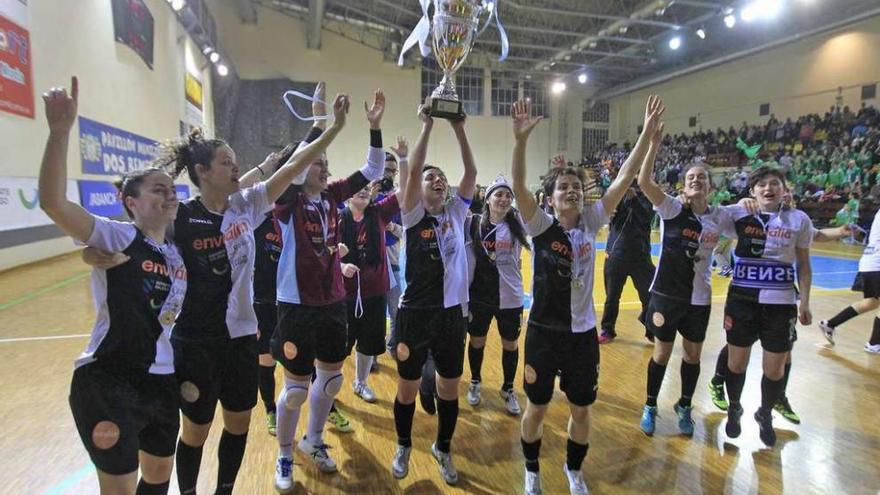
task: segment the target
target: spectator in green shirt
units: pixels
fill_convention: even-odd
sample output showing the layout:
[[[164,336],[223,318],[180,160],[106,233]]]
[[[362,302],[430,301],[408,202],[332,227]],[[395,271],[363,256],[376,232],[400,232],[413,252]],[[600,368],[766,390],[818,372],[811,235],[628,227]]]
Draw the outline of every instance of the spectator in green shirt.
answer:
[[[835,164],[828,174],[828,183],[836,188],[840,188],[846,181],[846,173],[839,163],[835,163]]]

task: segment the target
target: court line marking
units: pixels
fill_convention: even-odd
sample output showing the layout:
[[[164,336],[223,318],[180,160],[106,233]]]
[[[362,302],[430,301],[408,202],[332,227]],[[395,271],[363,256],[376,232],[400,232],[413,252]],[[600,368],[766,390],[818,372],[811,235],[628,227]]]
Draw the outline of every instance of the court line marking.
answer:
[[[25,342],[34,341],[43,341],[64,339],[79,338],[90,337],[92,334],[69,334],[71,335],[50,336],[34,337],[12,338],[0,339],[0,344],[5,343]]]
[[[72,284],[90,275],[90,270],[73,276],[51,285],[26,294],[16,299],[0,304],[0,311],[4,310],[17,305],[31,300],[42,295],[60,288],[62,288]]]
[[[65,493],[70,489],[75,486],[95,472],[95,467],[90,464],[69,475],[60,482],[49,488],[42,495],[61,495]]]

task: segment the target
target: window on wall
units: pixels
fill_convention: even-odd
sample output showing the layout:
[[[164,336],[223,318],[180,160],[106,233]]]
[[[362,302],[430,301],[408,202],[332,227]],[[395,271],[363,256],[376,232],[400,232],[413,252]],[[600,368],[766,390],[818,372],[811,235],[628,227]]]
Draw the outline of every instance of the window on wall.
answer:
[[[543,82],[525,81],[523,83],[523,97],[530,101],[531,101],[533,115],[541,115],[546,118],[550,117],[549,101],[547,97],[546,87]]]
[[[770,114],[770,104],[768,103],[764,103],[759,105],[759,116],[766,116]]]
[[[468,115],[483,115],[483,100],[484,74],[482,68],[462,67],[456,73],[455,83],[457,92],[463,104],[463,110]],[[422,63],[421,82],[421,96],[422,100],[431,94],[438,87],[443,76],[442,71],[433,59],[424,59]]]
[[[592,156],[597,151],[604,149],[607,142],[609,134],[608,129],[592,128],[584,128],[582,134],[582,154],[587,157]]]
[[[512,105],[517,99],[519,95],[519,82],[516,74],[499,71],[493,71],[491,83],[491,116],[510,116],[512,111]]]
[[[610,114],[609,103],[597,102],[590,100],[584,101],[583,117],[583,121],[588,122],[595,122],[608,123]]]
[[[862,86],[861,91],[861,100],[867,100],[874,99],[876,96],[876,84],[870,84]]]

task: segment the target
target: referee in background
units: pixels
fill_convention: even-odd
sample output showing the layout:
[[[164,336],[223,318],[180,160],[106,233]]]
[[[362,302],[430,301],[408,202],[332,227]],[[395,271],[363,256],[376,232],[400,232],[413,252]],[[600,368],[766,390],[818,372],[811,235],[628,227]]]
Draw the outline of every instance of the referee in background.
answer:
[[[655,272],[655,267],[652,262],[650,241],[651,224],[655,214],[652,205],[634,182],[619,205],[610,222],[609,236],[606,245],[606,259],[604,267],[604,279],[606,298],[601,323],[600,343],[610,343],[616,336],[615,327],[619,312],[620,297],[627,278],[630,277],[639,295],[642,309],[639,319],[641,321],[650,296],[649,288]],[[646,330],[645,336],[653,343],[653,336]]]

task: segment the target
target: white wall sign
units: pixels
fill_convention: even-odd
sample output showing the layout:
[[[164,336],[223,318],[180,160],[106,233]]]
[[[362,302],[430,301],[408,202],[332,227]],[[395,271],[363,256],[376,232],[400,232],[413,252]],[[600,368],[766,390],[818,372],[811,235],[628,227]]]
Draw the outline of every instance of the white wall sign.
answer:
[[[49,225],[53,223],[39,207],[38,192],[38,178],[0,177],[0,231],[4,231],[23,228]],[[67,198],[71,201],[80,204],[76,180],[67,180]]]

